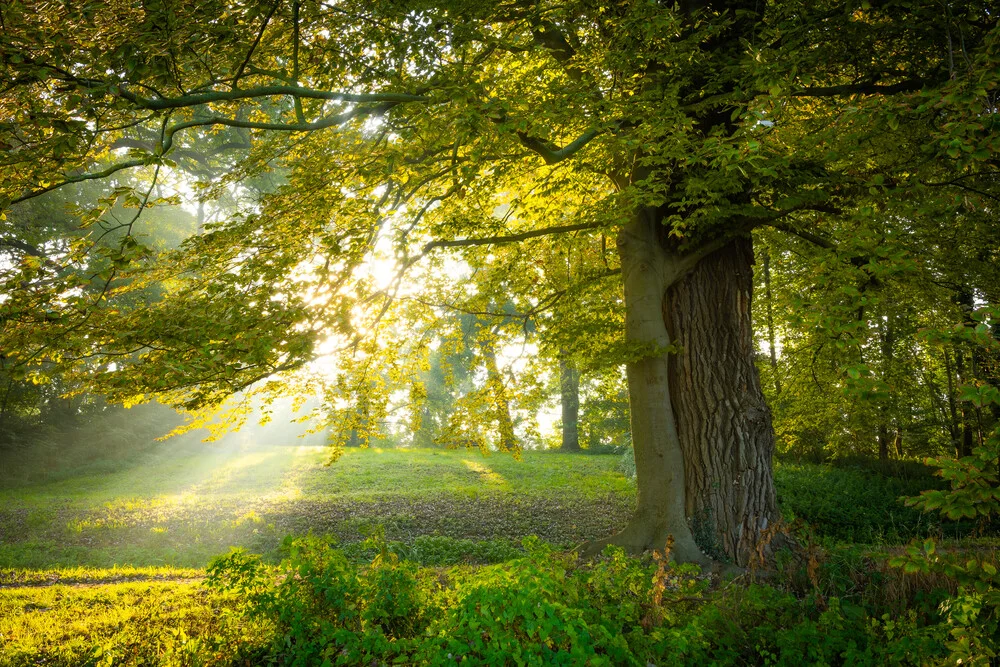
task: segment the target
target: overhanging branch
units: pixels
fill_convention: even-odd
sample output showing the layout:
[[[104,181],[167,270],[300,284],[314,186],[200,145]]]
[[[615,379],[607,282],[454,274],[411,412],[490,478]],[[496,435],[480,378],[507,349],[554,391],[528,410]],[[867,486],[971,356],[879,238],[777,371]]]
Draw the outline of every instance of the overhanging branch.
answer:
[[[581,223],[577,224],[549,227],[511,235],[451,240],[449,241],[435,241],[427,243],[423,248],[422,255],[436,248],[455,247],[464,247],[486,245],[500,245],[514,243],[533,238],[575,231],[599,228],[601,225],[594,223]]]
[[[927,82],[921,79],[911,79],[894,84],[884,85],[873,83],[866,83],[848,84],[833,86],[807,88],[802,90],[793,92],[792,95],[796,97],[831,97],[851,95],[890,95],[899,93],[920,91]]]
[[[761,224],[799,237],[816,245],[825,249],[836,250],[837,246],[833,242],[826,238],[806,230],[799,229],[781,220],[776,219],[767,221]]]
[[[102,179],[124,170],[144,166],[150,163],[150,157],[140,159],[134,159],[118,163],[98,172],[90,172],[74,176],[70,176],[59,182],[50,184],[44,187],[33,190],[11,200],[11,205],[34,198],[69,184]]]
[[[219,116],[215,116],[187,121],[165,128],[161,146],[147,157],[128,160],[110,166],[103,170],[67,177],[61,181],[27,192],[11,201],[12,204],[31,199],[69,184],[105,178],[120,171],[145,166],[156,163],[171,151],[175,134],[186,129],[219,125],[248,129],[291,132],[311,132],[341,125],[353,119],[384,113],[399,103],[385,102],[374,106],[356,108],[348,112],[331,116],[309,123],[276,123],[247,121]]]
[[[563,148],[558,149],[550,142],[531,136],[524,132],[517,132],[517,136],[521,144],[533,151],[542,157],[548,165],[555,164],[573,155],[601,133],[596,129],[591,129]]]
[[[426,95],[406,93],[349,93],[333,91],[319,90],[297,85],[271,85],[244,89],[195,93],[176,97],[152,98],[143,97],[124,88],[119,89],[118,95],[139,107],[156,111],[190,107],[217,102],[225,102],[267,97],[282,96],[304,99],[316,99],[356,104],[425,102],[430,100]]]

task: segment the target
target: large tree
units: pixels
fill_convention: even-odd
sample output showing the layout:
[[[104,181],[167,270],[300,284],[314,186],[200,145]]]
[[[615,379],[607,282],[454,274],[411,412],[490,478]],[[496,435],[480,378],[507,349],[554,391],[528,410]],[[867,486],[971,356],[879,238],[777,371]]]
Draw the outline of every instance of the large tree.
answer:
[[[15,206],[67,184],[142,172],[154,180],[228,128],[242,130],[248,152],[212,185],[219,190],[271,169],[282,168],[286,183],[168,254],[156,254],[127,235],[95,273],[87,244],[46,259],[16,248],[16,231],[2,230],[20,264],[5,266],[4,351],[11,361],[36,370],[44,360],[120,399],[167,392],[176,403],[197,407],[312,359],[318,341],[338,333],[347,352],[379,353],[378,332],[387,322],[432,314],[415,306],[402,275],[455,274],[455,253],[473,270],[494,260],[491,249],[521,244],[503,289],[521,288],[530,296],[545,282],[532,258],[542,239],[558,234],[611,255],[601,275],[620,275],[631,421],[639,489],[637,514],[613,541],[634,549],[661,547],[672,534],[676,558],[705,563],[710,555],[747,563],[778,516],[771,473],[774,434],[756,370],[751,321],[752,231],[765,226],[786,231],[873,275],[882,269],[870,229],[936,230],[923,202],[942,191],[985,192],[995,182],[998,35],[990,3],[938,4],[907,1],[821,2],[726,0],[671,3],[520,0],[423,2],[278,0],[258,2],[159,2],[77,3],[6,2],[0,15],[0,140],[4,145],[3,206]],[[165,285],[163,298],[146,309],[116,304],[118,294],[154,282]],[[364,269],[388,243],[401,274],[382,283]],[[140,212],[150,203],[152,188],[124,186],[110,194]]]

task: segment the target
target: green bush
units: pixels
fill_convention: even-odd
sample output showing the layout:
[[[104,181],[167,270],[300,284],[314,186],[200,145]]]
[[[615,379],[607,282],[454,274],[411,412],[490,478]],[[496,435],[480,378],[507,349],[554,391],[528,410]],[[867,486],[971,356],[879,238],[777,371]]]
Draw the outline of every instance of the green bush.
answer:
[[[940,627],[947,630],[949,661],[953,664],[995,666],[1000,658],[1000,566],[995,549],[940,548],[935,538],[909,544],[903,554],[891,560],[891,564],[910,574],[947,576],[958,585],[957,594],[940,604],[944,618]],[[948,483],[946,488],[931,489],[906,499],[906,504],[927,512],[935,513],[947,521],[974,521],[983,533],[1000,514],[1000,425],[995,423],[988,436],[967,456],[957,459],[946,458],[928,459],[927,463],[938,468],[937,474]],[[982,308],[970,314],[970,321],[947,330],[923,332],[924,339],[931,344],[967,345],[996,357],[1000,352],[1000,340],[993,335],[1000,329],[1000,308]],[[985,381],[960,387],[959,399],[980,412],[1000,410],[1000,387]]]
[[[246,552],[236,551],[215,561],[209,569],[208,585],[242,601],[236,616],[258,628],[268,628],[270,649],[258,661],[289,665],[421,664],[520,665],[721,665],[924,664],[940,658],[946,631],[913,613],[875,616],[868,609],[836,598],[800,597],[768,586],[732,584],[712,590],[711,580],[694,567],[668,564],[662,554],[643,559],[628,557],[618,548],[609,548],[594,562],[579,562],[573,554],[557,553],[533,537],[524,542],[524,556],[499,565],[424,569],[394,554],[383,541],[369,563],[356,563],[321,539],[309,537],[292,541],[287,559],[274,569]]]

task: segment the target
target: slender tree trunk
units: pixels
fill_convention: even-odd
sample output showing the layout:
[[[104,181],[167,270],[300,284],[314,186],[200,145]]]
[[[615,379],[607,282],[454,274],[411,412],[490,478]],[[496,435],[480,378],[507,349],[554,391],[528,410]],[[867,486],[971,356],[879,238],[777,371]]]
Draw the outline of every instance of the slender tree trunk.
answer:
[[[966,403],[962,403],[960,408],[961,418],[961,442],[959,446],[958,457],[963,457],[970,456],[974,447],[974,435],[973,422],[975,418],[974,410]],[[958,380],[959,388],[969,383],[969,373],[967,369],[963,351],[960,349],[956,349],[955,354],[955,368]]]
[[[884,422],[879,424],[877,431],[878,454],[880,463],[884,465],[888,463],[889,455],[889,441],[888,428]]]
[[[888,464],[889,454],[889,423],[893,406],[888,405],[885,401],[890,399],[884,399],[878,409],[879,419],[877,436],[879,460],[882,465]],[[894,359],[894,330],[890,315],[881,330],[881,348],[883,369],[882,378],[888,385]]]
[[[956,391],[954,379],[954,370],[948,350],[944,349],[944,355],[945,367],[948,386],[948,400],[950,417],[949,428],[949,433],[958,458],[964,456],[962,452],[961,427],[957,411],[957,404],[955,395]]]
[[[200,236],[204,234],[205,214],[205,210],[204,201],[199,197],[197,210],[196,229],[196,235]]]
[[[579,432],[579,394],[580,374],[574,361],[563,354],[559,360],[560,368],[561,410],[562,414],[562,439],[561,450],[571,452],[580,451]]]
[[[13,385],[14,383],[13,378],[9,378],[5,391],[4,390],[2,401],[0,401],[0,440],[3,440],[7,433],[6,425],[7,421],[7,414],[8,404]]]
[[[725,558],[744,566],[756,554],[762,531],[779,518],[772,469],[774,435],[770,412],[764,399],[757,370],[751,316],[753,250],[750,238],[739,238],[702,260],[685,278],[671,288],[667,296],[667,317],[679,352],[671,358],[671,389],[685,465],[686,495],[685,510],[699,543],[715,558]]]
[[[962,436],[959,457],[970,456],[974,447],[975,439],[974,429],[978,424],[976,410],[966,403],[962,403],[961,407],[962,425]],[[976,368],[976,355],[975,348],[970,349],[968,365],[966,359],[962,344],[955,348],[955,369],[959,384],[959,388],[970,383],[977,377]],[[973,290],[968,286],[962,286],[955,298],[956,303],[962,308],[965,324],[970,325],[974,323],[971,317],[974,306],[974,297]]]
[[[987,378],[987,382],[995,387],[1000,387],[1000,355],[995,350],[990,353],[989,362],[989,366],[990,372]],[[991,403],[990,408],[991,413],[995,421],[1000,421],[1000,404]],[[993,323],[992,330],[992,335],[995,339],[1000,340],[1000,321]],[[997,300],[991,300],[991,305],[996,306]]]
[[[505,385],[497,363],[495,350],[491,341],[481,343],[487,372],[487,382],[493,397],[495,414],[498,421],[500,436],[500,450],[505,451],[516,450],[518,446]]]
[[[767,333],[769,346],[770,364],[775,392],[775,396],[780,396],[781,392],[781,385],[777,361],[775,335],[773,320],[773,303],[771,287],[770,260],[769,252],[766,249],[763,254],[763,273],[765,290],[766,308],[766,317]]]

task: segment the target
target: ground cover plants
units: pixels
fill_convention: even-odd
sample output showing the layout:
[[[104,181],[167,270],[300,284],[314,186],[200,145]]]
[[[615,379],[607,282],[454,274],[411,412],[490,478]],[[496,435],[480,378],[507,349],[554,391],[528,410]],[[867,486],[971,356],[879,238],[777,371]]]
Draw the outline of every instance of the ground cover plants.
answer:
[[[626,520],[635,489],[619,471],[618,457],[525,452],[523,459],[463,450],[352,450],[329,468],[323,450],[305,446],[210,445],[166,442],[162,455],[124,465],[111,475],[73,477],[3,489],[5,516],[28,514],[18,533],[5,532],[0,550],[0,665],[94,665],[419,664],[760,664],[946,664],[951,629],[940,605],[954,589],[944,576],[889,567],[886,559],[902,553],[902,541],[935,525],[926,521],[908,523],[906,533],[885,524],[888,510],[898,526],[909,511],[901,502],[867,502],[850,513],[809,515],[810,510],[842,502],[838,490],[866,487],[869,499],[893,496],[900,484],[875,472],[807,464],[779,464],[776,476],[803,549],[778,559],[774,572],[746,571],[735,580],[663,561],[663,551],[636,559],[612,547],[595,561],[578,560],[568,549],[608,528],[585,515],[599,513],[620,525]],[[267,524],[280,520],[282,501],[313,509],[292,538]],[[484,531],[487,503],[513,515]],[[260,520],[239,524],[254,498]],[[825,486],[814,482],[826,474],[841,482]],[[373,492],[376,479],[390,491]]]

